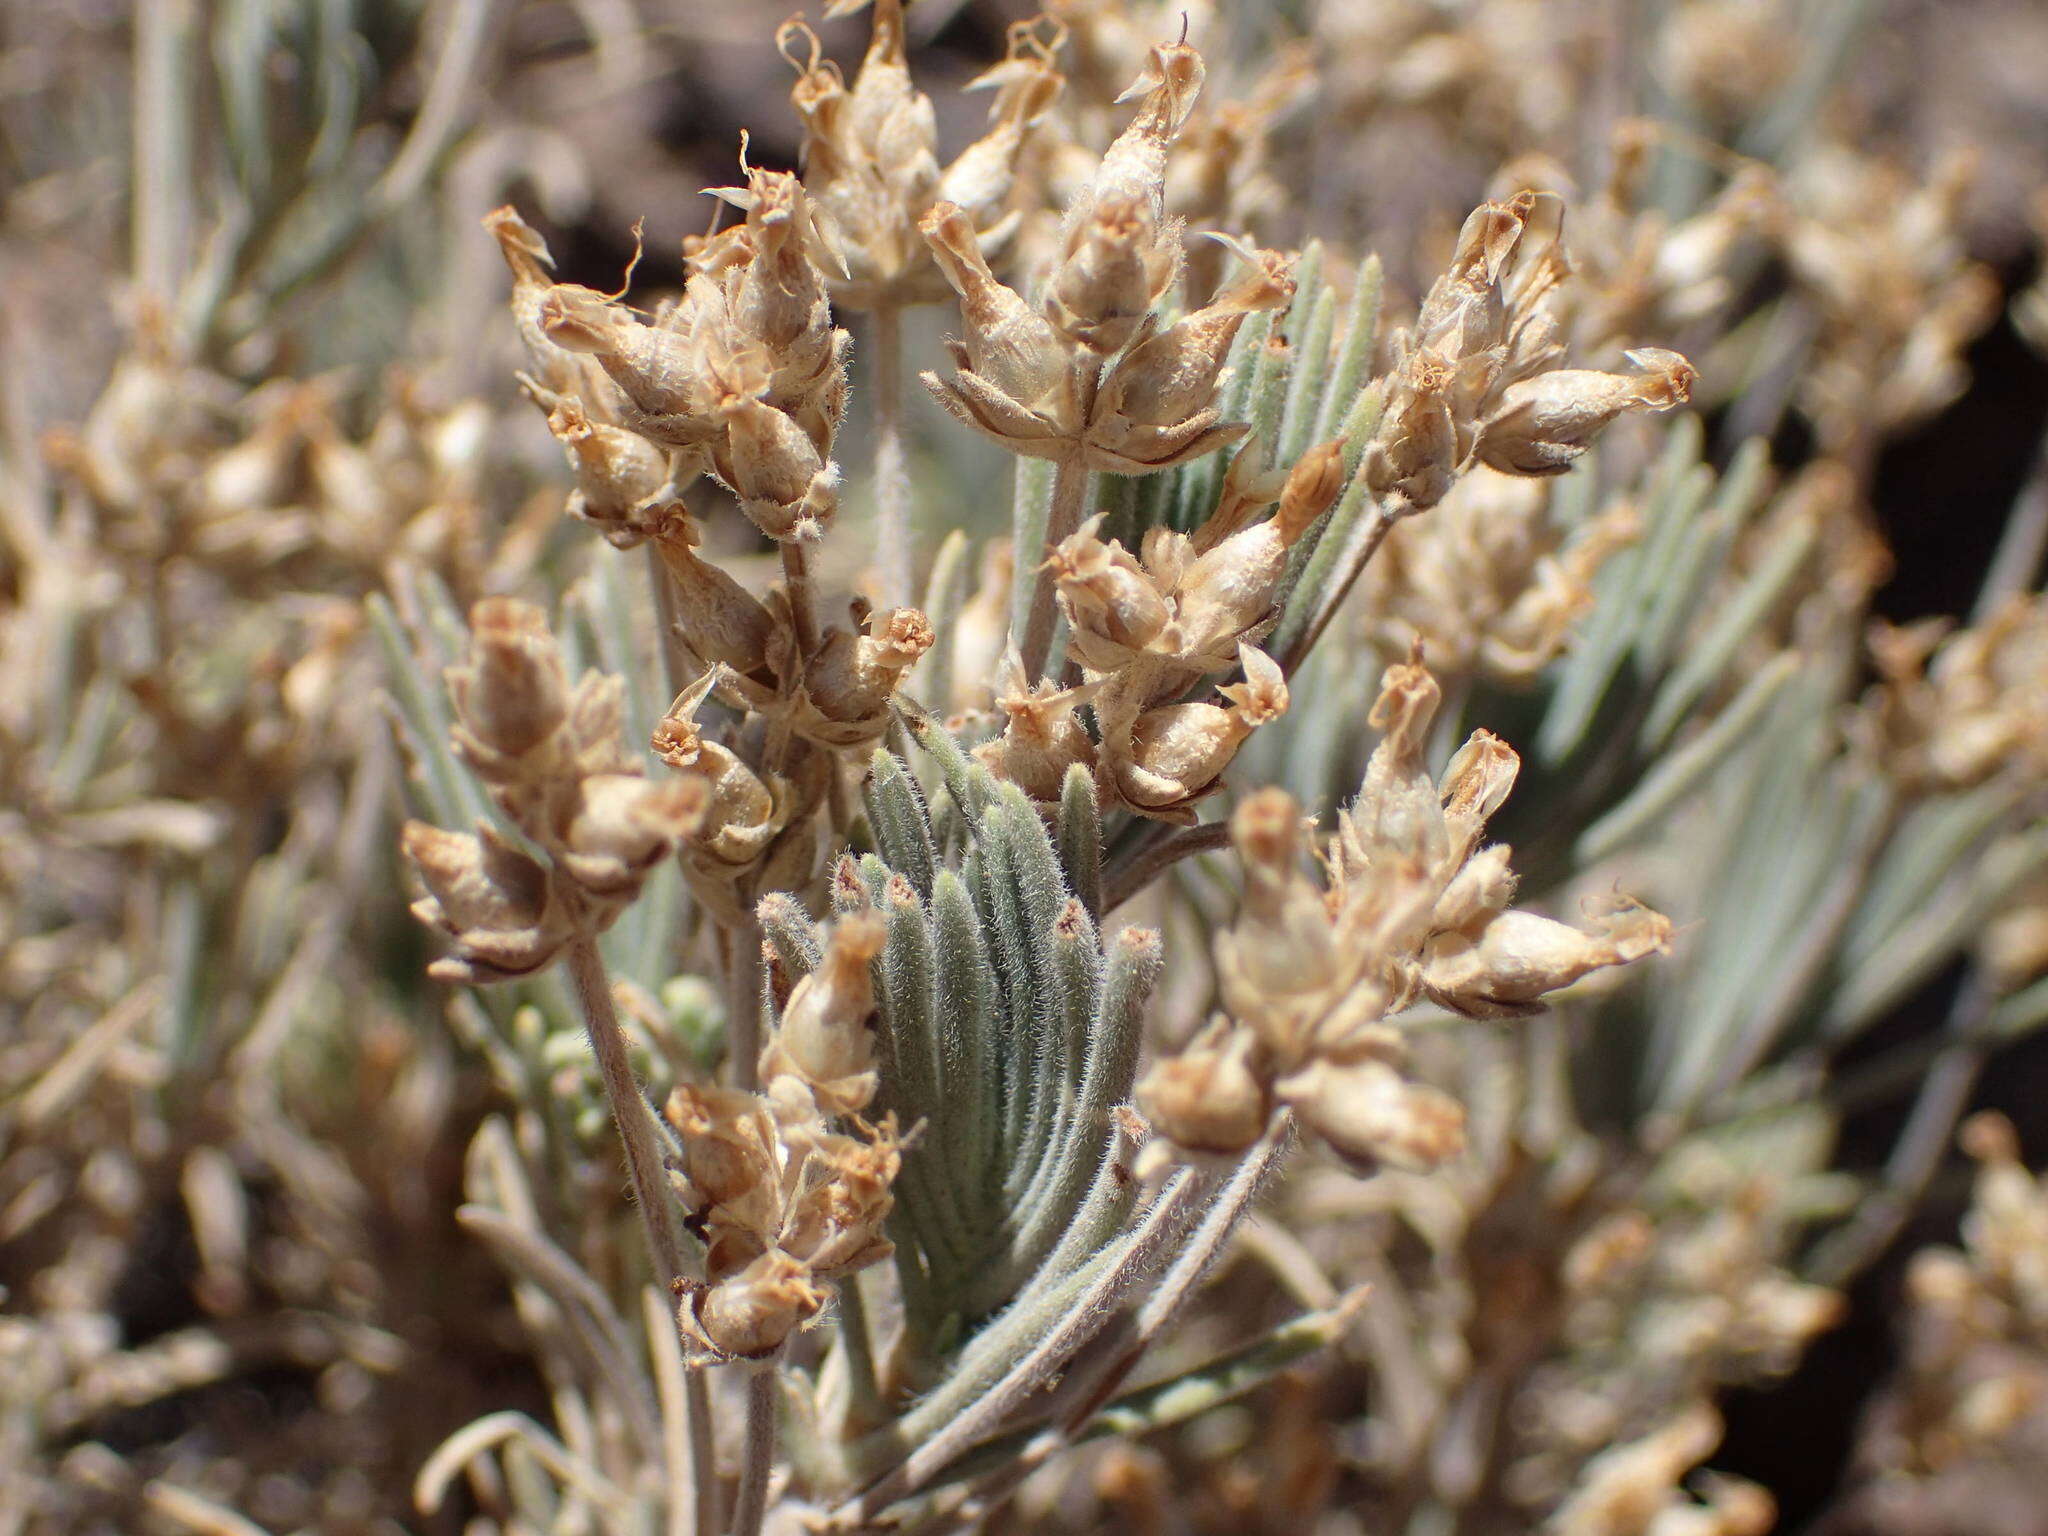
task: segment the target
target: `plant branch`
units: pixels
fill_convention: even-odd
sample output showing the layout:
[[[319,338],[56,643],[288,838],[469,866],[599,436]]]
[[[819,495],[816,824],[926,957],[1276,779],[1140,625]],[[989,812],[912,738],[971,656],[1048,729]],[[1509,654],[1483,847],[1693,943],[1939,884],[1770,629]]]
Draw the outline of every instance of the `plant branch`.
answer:
[[[1229,842],[1229,825],[1226,820],[1173,830],[1162,837],[1155,837],[1137,849],[1126,861],[1106,872],[1103,900],[1103,913],[1112,912],[1141,892],[1174,865],[1186,858],[1223,847]]]
[[[776,1421],[777,1359],[753,1367],[747,1384],[743,1460],[728,1536],[758,1536],[767,1508],[767,1494],[776,1450]]]
[[[649,1101],[633,1073],[602,958],[594,939],[586,936],[575,939],[566,950],[566,960],[614,1119],[624,1144],[635,1202],[640,1210],[658,1282],[665,1289],[688,1271],[688,1250],[670,1193],[662,1155],[662,1136]]]
[[[783,540],[778,543],[791,619],[801,658],[807,660],[815,654],[819,645],[816,584],[810,567],[808,543],[797,540]]]
[[[718,1528],[719,1507],[708,1389],[705,1369],[684,1363],[675,1326],[674,1298],[647,1286],[642,1292],[644,1320],[654,1368],[661,1412],[668,1485],[666,1536],[714,1536]]]
[[[1351,530],[1325,581],[1315,591],[1315,604],[1298,633],[1290,638],[1275,658],[1290,677],[1306,658],[1393,527],[1408,511],[1405,501],[1374,504],[1373,513]],[[1313,556],[1310,570],[1304,574],[1304,585],[1315,575]]]
[[[874,400],[874,490],[882,597],[885,607],[901,607],[915,600],[913,492],[902,435],[901,311],[897,305],[884,301],[871,312],[871,352],[869,378]]]
[[[1020,566],[1036,566],[1032,601],[1020,650],[1026,681],[1045,676],[1056,617],[1056,582],[1052,572],[1043,566],[1044,549],[1036,552],[1015,551]],[[1089,476],[1085,463],[1077,456],[1057,463],[1043,543],[1048,549],[1073,534],[1079,527]]]

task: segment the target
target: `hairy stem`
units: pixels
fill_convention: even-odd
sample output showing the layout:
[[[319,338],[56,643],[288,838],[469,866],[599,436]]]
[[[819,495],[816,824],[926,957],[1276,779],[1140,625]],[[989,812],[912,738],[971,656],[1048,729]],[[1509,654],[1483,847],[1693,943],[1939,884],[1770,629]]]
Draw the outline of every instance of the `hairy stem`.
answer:
[[[1348,545],[1342,550],[1326,584],[1316,596],[1316,605],[1300,632],[1276,658],[1290,677],[1306,658],[1379,548],[1407,508],[1403,502],[1377,504],[1370,515],[1352,531]]]
[[[1020,650],[1026,680],[1038,680],[1045,675],[1056,615],[1056,585],[1052,571],[1040,568],[1035,576],[1032,601]],[[1080,522],[1090,472],[1078,456],[1058,463],[1044,536],[1045,546],[1055,545],[1075,532]],[[1040,564],[1043,551],[1016,551],[1020,568]]]
[[[743,1460],[731,1523],[728,1528],[729,1536],[758,1536],[767,1509],[767,1494],[776,1448],[776,1394],[778,1374],[774,1360],[754,1368],[747,1384]]]
[[[658,1281],[665,1289],[686,1273],[688,1251],[669,1191],[662,1156],[662,1136],[649,1101],[633,1073],[602,957],[593,938],[579,937],[567,947],[566,961],[583,1015],[612,1113],[624,1144],[635,1202],[641,1214]]]
[[[878,558],[884,607],[899,607],[915,602],[913,491],[902,437],[901,312],[896,304],[884,302],[871,311],[870,385],[874,396],[874,494],[877,513]]]
[[[674,1298],[649,1286],[642,1291],[644,1325],[648,1336],[662,1417],[663,1441],[668,1480],[667,1536],[716,1536],[720,1514],[706,1370],[683,1361],[674,1323]]]
[[[677,623],[679,616],[676,588],[656,544],[651,541],[644,545],[655,609],[658,645],[666,684],[673,696],[683,693],[695,678],[698,668],[693,665],[683,645]]]
[[[815,654],[819,645],[816,584],[810,567],[808,544],[795,540],[785,540],[778,543],[793,627],[801,656],[807,659]]]
[[[719,930],[725,968],[727,989],[727,1075],[733,1087],[750,1091],[758,1086],[758,1063],[761,1047],[760,952],[762,931],[750,912],[735,926]]]

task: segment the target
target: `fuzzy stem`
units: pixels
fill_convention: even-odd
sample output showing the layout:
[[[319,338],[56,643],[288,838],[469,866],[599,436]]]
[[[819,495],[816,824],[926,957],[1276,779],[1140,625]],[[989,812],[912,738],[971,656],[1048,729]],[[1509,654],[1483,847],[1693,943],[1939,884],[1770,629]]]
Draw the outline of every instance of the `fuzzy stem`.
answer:
[[[816,585],[810,568],[808,544],[795,540],[785,540],[778,543],[793,627],[801,657],[807,660],[816,653],[819,645]]]
[[[719,930],[727,981],[727,1076],[735,1088],[750,1091],[758,1087],[758,1061],[761,1049],[760,950],[761,931],[758,923],[749,912],[737,925]]]
[[[642,1291],[644,1322],[649,1339],[662,1416],[663,1438],[668,1478],[667,1536],[715,1536],[719,1514],[717,1482],[706,1370],[683,1361],[674,1324],[674,1298],[649,1287]]]
[[[1020,649],[1025,679],[1035,681],[1045,676],[1056,616],[1056,584],[1052,571],[1041,568],[1036,571],[1032,602]],[[1058,462],[1043,541],[1048,548],[1071,536],[1079,526],[1090,473],[1079,456]],[[1015,553],[1020,566],[1040,564],[1044,551],[1033,553],[1020,550]]]
[[[873,1341],[866,1304],[857,1273],[844,1276],[838,1283],[839,1337],[848,1373],[851,1411],[854,1427],[864,1432],[882,1417]]]
[[[885,607],[900,607],[915,601],[914,536],[914,497],[902,435],[901,314],[899,306],[884,301],[871,312],[871,387],[874,399],[874,489],[882,601]]]
[[[744,1453],[728,1536],[758,1536],[766,1512],[768,1487],[776,1449],[776,1393],[778,1374],[774,1360],[755,1367],[747,1383]]]
[[[654,602],[658,647],[664,671],[664,679],[672,695],[680,695],[694,681],[698,668],[693,665],[681,639],[677,624],[679,616],[676,587],[655,543],[651,541],[644,546]]]
[[[160,0],[137,11],[134,84],[135,184],[133,189],[132,264],[140,291],[170,311],[186,271],[191,239],[191,106],[189,81],[197,16],[193,0]]]
[[[1328,583],[1317,595],[1316,606],[1300,634],[1277,658],[1283,670],[1290,676],[1307,657],[1359,577],[1376,554],[1392,528],[1409,509],[1404,501],[1377,504],[1369,518],[1351,535],[1351,543],[1341,553]]]
[[[635,1202],[641,1214],[658,1283],[666,1289],[687,1271],[687,1250],[669,1193],[662,1155],[662,1136],[649,1101],[633,1073],[602,958],[594,939],[586,936],[574,940],[567,948],[566,961],[584,1018],[612,1113],[624,1144]]]

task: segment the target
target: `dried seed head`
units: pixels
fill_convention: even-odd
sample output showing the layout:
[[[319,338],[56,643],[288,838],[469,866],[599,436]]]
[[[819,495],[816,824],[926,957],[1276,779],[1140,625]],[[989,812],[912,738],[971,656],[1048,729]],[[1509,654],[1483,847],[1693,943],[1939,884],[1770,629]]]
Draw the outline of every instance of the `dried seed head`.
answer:
[[[577,285],[558,285],[551,289],[535,311],[539,328],[549,341],[568,352],[592,356],[632,405],[625,424],[644,437],[676,448],[700,448],[715,435],[715,427],[705,420],[697,402],[702,365],[690,338],[673,330],[641,324],[610,296]]]
[[[1626,376],[1583,370],[1553,370],[1507,387],[1497,408],[1482,425],[1476,451],[1483,462],[1506,473],[1537,475],[1560,474],[1585,452],[1597,434],[1624,412],[1663,412],[1687,401],[1697,373],[1681,355],[1658,348],[1641,348],[1626,354],[1640,372]]]
[[[774,1353],[795,1332],[816,1316],[830,1296],[829,1290],[815,1281],[807,1265],[778,1249],[769,1249],[727,1280],[692,1294],[683,1302],[679,1319],[685,1331],[718,1359],[763,1359]]]
[[[1185,822],[1193,821],[1192,803],[1221,788],[1221,777],[1251,731],[1286,712],[1289,691],[1276,663],[1250,645],[1240,647],[1246,681],[1220,690],[1226,706],[1198,702],[1158,706],[1139,715],[1131,728],[1128,743],[1110,760],[1114,786],[1129,806],[1147,815]]]
[[[715,1205],[735,1205],[762,1187],[772,1190],[779,1178],[773,1121],[759,1095],[714,1086],[684,1083],[673,1090],[663,1113],[681,1138],[683,1153],[681,1169],[692,1209],[700,1211]]]
[[[1154,49],[1143,74],[1125,95],[1142,97],[1138,113],[1106,153],[1088,194],[1073,208],[1062,236],[1062,252],[1047,289],[1046,314],[1067,338],[1098,355],[1112,355],[1130,341],[1144,317],[1177,277],[1181,256],[1179,225],[1164,215],[1164,181],[1168,148],[1183,126],[1205,74],[1199,53],[1184,44]]]
[[[1161,1058],[1146,1072],[1136,1087],[1136,1102],[1156,1132],[1187,1152],[1227,1155],[1242,1152],[1262,1135],[1271,1109],[1270,1092],[1255,1065],[1258,1043],[1250,1031],[1219,1018],[1178,1054]]]
[[[632,548],[656,532],[670,514],[675,492],[667,455],[638,434],[589,420],[578,400],[564,396],[548,415],[548,427],[566,450],[577,482],[567,507],[568,514],[595,525],[615,548]]]
[[[764,1082],[786,1073],[807,1086],[821,1114],[855,1113],[866,1107],[876,1090],[876,1044],[872,1024],[875,1000],[869,965],[886,944],[887,926],[879,916],[864,912],[835,922],[820,966],[797,983],[760,1065]]]
[[[1425,1172],[1463,1151],[1464,1112],[1458,1103],[1436,1089],[1406,1081],[1392,1066],[1373,1059],[1340,1064],[1319,1059],[1277,1083],[1278,1097],[1295,1108],[1304,1123],[1361,1172],[1374,1172],[1381,1163]]]
[[[1423,990],[1439,1005],[1471,1017],[1512,1017],[1536,1011],[1542,997],[1605,967],[1624,964],[1667,949],[1672,928],[1668,918],[1632,903],[1593,915],[1599,929],[1591,934],[1524,911],[1510,910],[1495,917],[1474,940],[1461,933],[1440,934],[1428,947],[1422,978]]]
[[[1165,427],[1187,420],[1213,405],[1217,383],[1239,329],[1250,314],[1284,307],[1294,294],[1293,259],[1279,252],[1239,247],[1245,269],[1205,306],[1146,339],[1119,360],[1102,386],[1102,409],[1148,426]]]
[[[796,419],[765,400],[771,380],[767,356],[754,348],[736,354],[706,354],[704,377],[711,413],[724,430],[724,439],[714,447],[714,463],[719,475],[740,500],[742,510],[766,536],[782,542],[800,542],[817,539],[836,514],[839,471]]]
[[[887,1257],[894,1248],[882,1231],[893,1206],[893,1184],[901,1169],[903,1144],[891,1115],[877,1128],[856,1119],[859,1136],[819,1133],[805,1136],[802,1147],[808,1182],[794,1200],[782,1234],[781,1247],[803,1260],[820,1278],[845,1276]]]
[[[1054,575],[1060,606],[1070,625],[1069,653],[1084,666],[1107,673],[1128,664],[1162,635],[1172,615],[1166,597],[1153,578],[1117,541],[1103,541],[1098,534],[1103,515],[1092,516],[1073,534],[1052,547],[1043,568]]]
[[[579,780],[570,818],[562,833],[558,862],[564,873],[595,895],[630,902],[654,867],[703,824],[711,787],[700,773],[654,783],[636,774],[600,773]]]
[[[776,636],[776,622],[766,607],[724,570],[696,556],[697,532],[686,517],[672,516],[662,520],[656,535],[656,548],[675,590],[676,633],[705,665],[724,665],[743,677],[759,675],[767,667]]]
[[[1029,798],[1046,805],[1059,801],[1067,770],[1076,763],[1092,765],[1096,747],[1076,711],[1096,693],[1095,685],[1061,689],[1049,682],[1025,685],[1021,660],[1013,647],[1006,655],[998,678],[995,704],[1007,719],[1002,736],[973,748],[973,756],[1001,778],[1017,785]]]
[[[456,955],[436,962],[431,971],[441,979],[479,985],[531,974],[548,965],[574,934],[575,922],[556,898],[546,868],[507,841],[486,823],[479,823],[477,834],[456,834],[412,820],[403,828],[402,847],[429,894],[411,908],[419,921],[442,930],[455,942]]]
[[[479,767],[492,760],[522,758],[552,737],[568,717],[570,694],[565,666],[540,608],[508,598],[487,598],[473,606],[470,616],[471,641],[468,661],[448,670],[447,679],[457,716],[456,741]]]
[[[959,369],[950,381],[926,373],[923,381],[946,410],[1017,452],[1049,456],[1048,447],[1078,430],[1077,404],[1072,397],[1070,350],[1058,333],[1024,298],[995,277],[981,251],[970,220],[956,205],[940,202],[931,208],[919,225],[940,268],[960,298],[963,335],[955,358]]]
[[[813,704],[831,721],[886,724],[889,702],[904,676],[931,647],[936,639],[924,614],[916,608],[898,608],[869,615],[866,636],[836,629],[827,638],[807,670],[805,687]]]

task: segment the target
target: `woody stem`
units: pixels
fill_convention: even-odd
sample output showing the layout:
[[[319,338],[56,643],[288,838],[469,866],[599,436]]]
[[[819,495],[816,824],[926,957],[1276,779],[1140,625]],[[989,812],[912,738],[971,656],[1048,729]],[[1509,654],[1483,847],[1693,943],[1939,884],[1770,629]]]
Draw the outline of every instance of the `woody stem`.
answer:
[[[567,948],[566,961],[614,1119],[623,1141],[635,1203],[640,1211],[658,1282],[665,1289],[688,1270],[688,1251],[670,1194],[662,1156],[662,1137],[651,1106],[632,1070],[603,960],[593,937],[576,938]]]
[[[1018,550],[1018,559],[1041,567],[1036,573],[1031,606],[1019,650],[1025,679],[1034,682],[1045,675],[1056,616],[1054,573],[1042,567],[1045,550],[1033,552]],[[1057,464],[1044,535],[1045,546],[1052,547],[1073,534],[1079,527],[1090,472],[1078,455]]]
[[[902,413],[900,307],[885,301],[871,311],[872,342],[871,376],[875,410],[874,480],[882,596],[886,606],[904,606],[916,601],[913,553],[913,493],[902,436]]]

